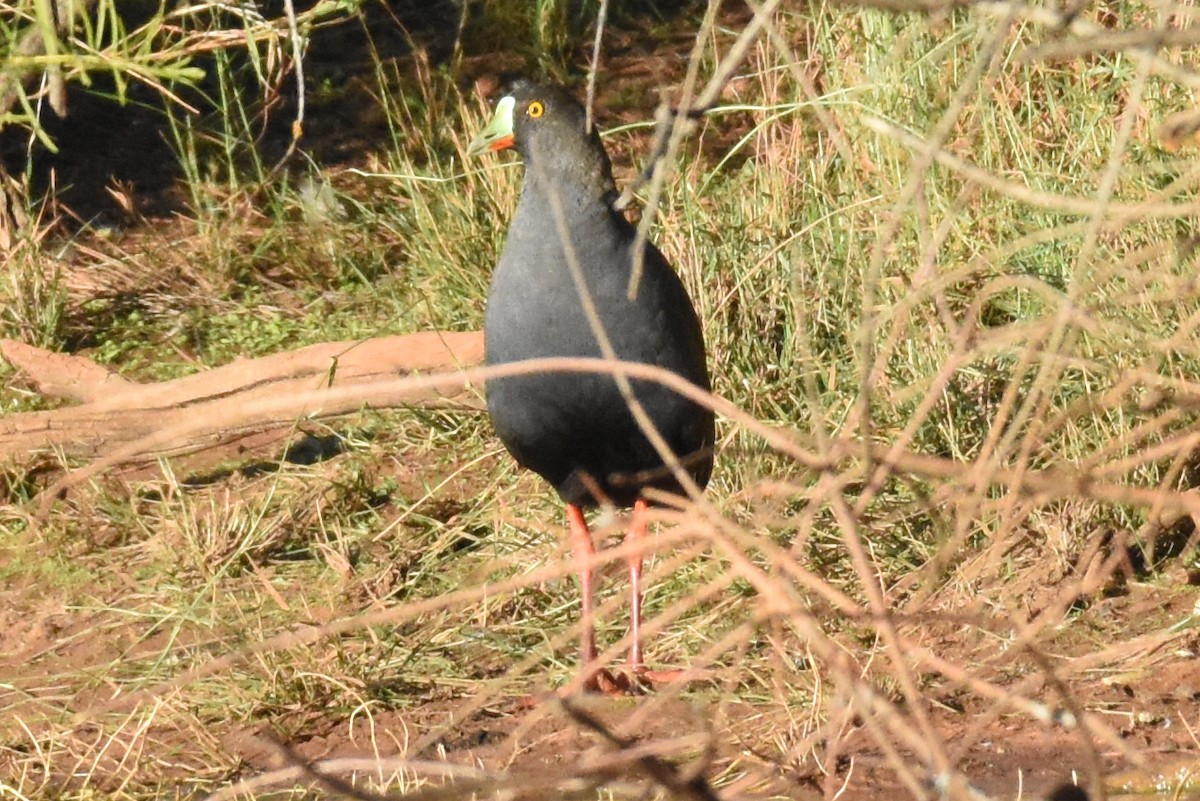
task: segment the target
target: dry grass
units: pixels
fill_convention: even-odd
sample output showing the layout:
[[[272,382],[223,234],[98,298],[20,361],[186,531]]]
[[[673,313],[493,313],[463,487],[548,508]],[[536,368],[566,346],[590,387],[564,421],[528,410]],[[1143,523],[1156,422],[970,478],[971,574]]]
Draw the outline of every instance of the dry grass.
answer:
[[[706,495],[662,512],[647,575],[648,660],[693,669],[692,680],[628,702],[573,701],[577,599],[557,504],[535,476],[517,474],[478,414],[373,410],[333,423],[344,452],[311,466],[261,459],[197,478],[165,465],[76,487],[39,522],[34,515],[46,477],[14,465],[1,518],[0,790],[19,798],[265,797],[281,786],[293,794],[518,797],[1015,797],[1026,775],[1038,793],[1074,772],[1098,796],[1117,789],[1116,768],[1175,766],[1166,756],[1181,751],[1196,770],[1195,471],[1199,290],[1193,268],[1196,169],[1186,149],[1171,153],[1155,138],[1158,123],[1189,108],[1196,87],[1191,6],[1126,4],[1078,13],[1015,3],[885,10],[849,5],[774,12],[658,185],[654,237],[688,283],[706,323],[721,422],[716,478]],[[391,142],[350,168],[271,176],[252,160],[230,159],[220,180],[206,179],[190,132],[177,128],[195,218],[80,243],[60,262],[43,234],[26,240],[7,292],[4,334],[65,347],[84,343],[103,361],[137,378],[160,377],[316,340],[479,325],[487,281],[520,180],[511,166],[462,163],[463,149],[485,110],[448,75],[417,59],[377,62],[369,95],[384,110]],[[703,22],[696,11],[663,22],[657,63],[671,88],[694,66],[697,96],[752,24],[749,13]],[[599,88],[600,121],[651,116],[639,64],[614,53],[654,16],[630,10],[612,24]],[[598,617],[607,660],[625,649],[622,550],[612,548]],[[648,129],[624,127],[606,140],[629,178],[643,164]],[[545,3],[531,19],[547,52],[563,41],[545,30],[563,4]],[[37,405],[4,375],[6,410]],[[486,37],[468,25],[458,53]]]

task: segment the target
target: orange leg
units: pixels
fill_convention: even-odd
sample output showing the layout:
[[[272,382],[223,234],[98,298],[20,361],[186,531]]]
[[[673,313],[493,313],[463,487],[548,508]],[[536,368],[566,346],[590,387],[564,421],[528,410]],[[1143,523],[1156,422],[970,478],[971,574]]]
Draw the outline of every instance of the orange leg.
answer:
[[[571,546],[580,580],[582,598],[581,621],[581,661],[580,670],[586,674],[590,672],[596,657],[596,649],[594,627],[593,588],[595,550],[588,526],[581,509],[568,503],[567,512],[570,529]],[[585,686],[594,687],[596,680],[595,675],[590,675]]]
[[[642,613],[642,602],[641,581],[644,553],[641,546],[646,537],[646,515],[648,507],[647,502],[639,498],[634,505],[626,539],[628,543],[638,546],[628,557],[628,561],[631,590],[631,642],[629,654],[629,662],[631,673],[635,676],[645,671],[642,654],[640,630]]]

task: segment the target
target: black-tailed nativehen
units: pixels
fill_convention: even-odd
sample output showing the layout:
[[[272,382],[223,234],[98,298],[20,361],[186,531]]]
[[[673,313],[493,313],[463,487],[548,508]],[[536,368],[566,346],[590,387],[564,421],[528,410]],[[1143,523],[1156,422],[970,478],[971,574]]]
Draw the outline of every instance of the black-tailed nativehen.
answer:
[[[613,205],[617,195],[608,157],[595,130],[588,130],[584,108],[561,87],[520,79],[510,84],[489,125],[469,144],[468,155],[515,148],[525,163],[524,182],[499,263],[494,271],[485,317],[486,362],[491,366],[544,357],[604,357],[596,323],[618,359],[663,367],[706,391],[710,387],[701,325],[682,282],[653,243],[644,245],[643,269],[632,300],[629,296],[634,260],[635,229]],[[593,622],[593,545],[583,510],[603,504],[634,508],[625,541],[637,544],[646,536],[646,488],[683,494],[672,466],[686,471],[702,489],[712,470],[715,420],[710,409],[650,380],[631,380],[634,395],[676,459],[666,461],[639,424],[611,372],[542,372],[487,381],[487,404],[496,433],[519,464],[545,477],[566,503],[574,556],[579,567],[582,596],[581,668],[587,689],[628,689],[645,674],[640,637],[642,550],[630,557],[631,619],[630,678],[623,680],[597,666]]]

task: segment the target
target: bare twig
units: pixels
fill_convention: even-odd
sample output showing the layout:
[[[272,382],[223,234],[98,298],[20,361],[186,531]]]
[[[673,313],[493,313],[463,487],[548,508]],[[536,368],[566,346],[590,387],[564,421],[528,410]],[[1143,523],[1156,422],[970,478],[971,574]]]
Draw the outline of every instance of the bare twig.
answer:
[[[590,135],[593,129],[593,121],[595,94],[596,76],[599,69],[601,54],[601,48],[608,10],[608,0],[601,0],[597,14],[596,26],[591,61],[589,65],[585,109],[585,130]]]

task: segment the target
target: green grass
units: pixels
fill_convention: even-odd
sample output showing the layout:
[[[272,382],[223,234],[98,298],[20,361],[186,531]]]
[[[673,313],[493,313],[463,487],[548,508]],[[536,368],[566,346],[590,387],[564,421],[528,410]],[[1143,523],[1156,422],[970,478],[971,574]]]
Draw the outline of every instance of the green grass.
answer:
[[[1069,599],[1077,559],[1104,533],[1103,554],[1146,549],[1159,529],[1146,504],[1106,501],[1083,486],[1056,496],[988,480],[992,470],[1091,470],[1104,482],[1170,489],[1183,484],[1189,455],[1171,440],[1193,429],[1199,353],[1190,332],[1200,307],[1191,256],[1175,244],[1193,231],[1188,216],[1097,220],[1029,198],[1032,192],[1092,200],[1119,156],[1114,202],[1149,203],[1180,178],[1172,203],[1195,198],[1188,158],[1157,147],[1155,123],[1192,102],[1185,86],[1151,76],[1137,98],[1138,64],[1124,53],[1028,62],[1022,49],[1058,35],[1033,21],[1013,25],[978,82],[969,79],[999,19],[979,10],[931,16],[820,6],[774,19],[791,52],[762,46],[680,155],[658,211],[655,238],[683,276],[705,321],[717,395],[818,455],[864,441],[960,463],[952,476],[914,467],[877,478],[860,448],[820,473],[733,421],[723,421],[711,498],[728,527],[696,522],[689,539],[654,556],[645,616],[664,625],[649,655],[656,665],[704,664],[715,678],[683,695],[697,705],[738,702],[754,706],[771,725],[749,737],[760,755],[787,763],[816,728],[857,707],[844,696],[853,686],[902,700],[906,685],[881,620],[838,605],[870,606],[873,588],[884,591],[910,649],[938,646],[968,674],[999,686],[1040,667],[1017,647],[1010,663],[974,654],[981,641],[1012,644],[1036,610],[1062,608],[1030,642],[1047,652],[1085,656],[1151,629],[1146,620],[1107,630],[1084,610],[1116,584],[1106,580]],[[408,745],[455,741],[473,730],[453,709],[477,701],[503,719],[519,699],[571,679],[578,604],[558,502],[535,476],[518,473],[477,412],[367,411],[314,432],[344,437],[342,454],[306,467],[261,454],[197,478],[168,465],[76,489],[38,522],[32,484],[14,467],[0,524],[0,578],[13,583],[14,626],[47,614],[76,647],[38,650],[0,706],[22,726],[0,727],[0,784],[27,798],[151,798],[187,787],[210,792],[242,774],[224,735],[262,728],[297,743],[367,713],[412,723]],[[0,333],[33,344],[78,351],[135,380],[159,380],[315,342],[436,329],[475,330],[521,177],[509,158],[464,161],[463,149],[485,114],[453,67],[375,57],[356,78],[380,107],[388,132],[351,167],[298,162],[277,173],[258,147],[258,54],[217,58],[203,84],[208,114],[171,116],[189,215],[92,237],[65,263],[49,229],[24,239],[3,288]],[[501,34],[564,73],[581,47],[563,3],[485,4],[469,24],[463,56]],[[943,162],[915,171],[921,154],[870,122],[878,118],[925,140],[941,129],[946,151],[1001,180],[1008,189],[983,188]],[[314,641],[285,641],[179,685],[185,671],[292,633],[388,608],[395,617]],[[144,754],[78,777],[98,754],[72,726],[83,709],[95,732],[147,743]],[[651,116],[652,95],[601,75],[601,120]],[[600,640],[615,644],[626,631],[621,563],[605,571]],[[1185,535],[1164,538],[1136,577],[1154,585],[1173,564],[1197,558]],[[624,180],[641,168],[648,131],[632,127],[606,138]],[[138,689],[163,703],[143,730],[115,700]],[[924,688],[948,686],[992,707],[976,687],[909,660]],[[37,407],[10,371],[0,373],[5,413]],[[663,33],[694,32],[694,12],[663,20],[648,10]],[[1144,25],[1154,8],[1129,1],[1119,8],[1124,25]],[[765,580],[793,605],[766,620]],[[918,731],[899,705],[881,720],[897,731]],[[743,763],[720,748],[717,768],[734,781]],[[506,583],[525,584],[464,601],[453,594]],[[1113,147],[1129,107],[1137,108],[1131,138]],[[1072,620],[1102,630],[1092,641],[1071,631]],[[712,39],[726,50],[737,31],[719,30]],[[822,91],[808,97],[797,70]],[[1026,687],[1019,699],[1051,703]],[[184,768],[155,769],[169,755]]]

